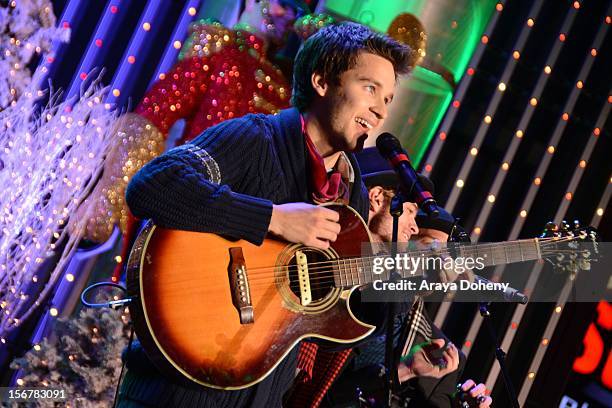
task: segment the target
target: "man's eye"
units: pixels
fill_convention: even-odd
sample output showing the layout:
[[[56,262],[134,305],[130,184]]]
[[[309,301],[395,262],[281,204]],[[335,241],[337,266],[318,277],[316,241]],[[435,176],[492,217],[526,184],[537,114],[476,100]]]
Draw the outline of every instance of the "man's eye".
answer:
[[[367,88],[368,92],[373,93],[375,92],[375,86],[371,85],[368,85],[367,87],[366,85],[366,90]]]

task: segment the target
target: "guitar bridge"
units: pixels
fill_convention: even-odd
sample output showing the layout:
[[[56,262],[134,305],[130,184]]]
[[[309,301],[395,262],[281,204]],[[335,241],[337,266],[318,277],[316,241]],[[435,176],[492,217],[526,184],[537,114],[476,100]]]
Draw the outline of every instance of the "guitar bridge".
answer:
[[[229,279],[232,302],[238,311],[241,324],[249,324],[254,323],[254,315],[250,292],[249,282],[247,272],[246,263],[243,255],[242,248],[238,247],[229,248],[230,256]]]

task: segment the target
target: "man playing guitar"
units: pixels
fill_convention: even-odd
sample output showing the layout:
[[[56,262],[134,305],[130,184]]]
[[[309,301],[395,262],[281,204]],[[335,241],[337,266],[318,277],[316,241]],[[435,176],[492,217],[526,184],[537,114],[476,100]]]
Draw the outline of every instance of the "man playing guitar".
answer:
[[[343,23],[323,29],[305,42],[295,60],[292,103],[295,107],[273,115],[250,115],[214,126],[189,143],[174,149],[150,162],[133,178],[127,190],[126,199],[133,214],[140,218],[151,218],[159,227],[213,233],[258,244],[269,234],[291,242],[325,250],[336,240],[340,229],[338,212],[314,204],[330,202],[342,202],[350,205],[366,220],[368,215],[368,198],[358,167],[351,152],[361,150],[367,136],[381,126],[387,115],[387,106],[392,100],[398,75],[408,73],[410,49],[359,24]],[[234,391],[220,390],[202,386],[190,387],[172,382],[154,369],[140,349],[129,353],[127,378],[123,388],[133,402],[155,406],[173,406],[276,407],[281,405],[281,398],[293,379],[296,368],[297,346],[276,367],[271,374],[256,385]]]

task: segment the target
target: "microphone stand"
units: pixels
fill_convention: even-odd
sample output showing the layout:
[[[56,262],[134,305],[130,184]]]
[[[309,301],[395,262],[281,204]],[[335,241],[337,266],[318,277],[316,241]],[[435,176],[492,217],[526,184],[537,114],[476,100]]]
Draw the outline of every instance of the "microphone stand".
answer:
[[[385,356],[386,378],[385,385],[386,407],[391,407],[394,395],[399,388],[399,381],[397,371],[397,354],[394,350],[394,335],[396,307],[395,298],[388,302],[387,331],[386,329]],[[403,212],[403,203],[406,201],[404,195],[400,193],[398,188],[398,193],[392,198],[390,208],[390,213],[393,218],[391,251],[391,255],[395,260],[397,253],[397,247],[399,220]],[[397,281],[398,277],[397,265],[394,262],[394,269],[390,271],[389,282]]]
[[[498,361],[508,396],[513,408],[520,408],[516,394],[508,372],[505,359],[506,355],[499,343],[497,333],[491,321],[491,314],[489,308],[491,302],[479,302],[479,310],[490,337],[495,347],[495,356]]]

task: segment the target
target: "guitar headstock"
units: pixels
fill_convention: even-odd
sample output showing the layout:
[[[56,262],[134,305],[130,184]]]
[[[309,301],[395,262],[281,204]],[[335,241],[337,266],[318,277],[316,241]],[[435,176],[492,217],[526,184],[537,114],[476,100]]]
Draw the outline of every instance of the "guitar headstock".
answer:
[[[599,238],[596,230],[591,227],[583,227],[577,219],[571,224],[564,220],[558,225],[553,222],[548,222],[545,227],[540,239],[540,243],[542,250],[542,254],[559,272],[566,272],[575,273],[579,270],[590,270],[590,262],[597,259]]]

